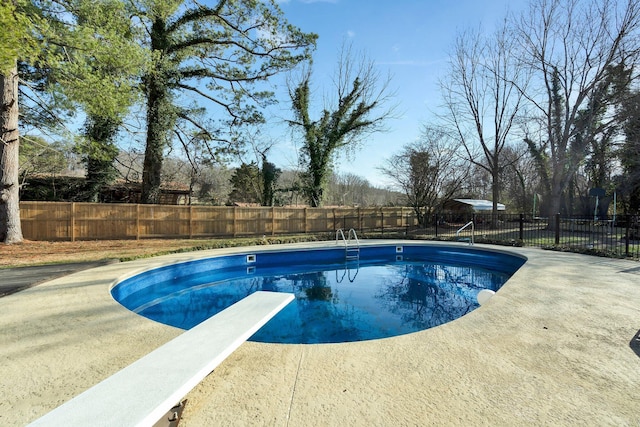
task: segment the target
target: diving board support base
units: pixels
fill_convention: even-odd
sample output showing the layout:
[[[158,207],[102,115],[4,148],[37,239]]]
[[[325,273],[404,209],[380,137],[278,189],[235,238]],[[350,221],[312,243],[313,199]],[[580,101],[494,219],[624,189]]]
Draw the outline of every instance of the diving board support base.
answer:
[[[238,302],[187,331],[33,422],[30,426],[64,427],[109,426],[132,426],[149,427],[154,425],[194,387],[275,315],[294,299],[294,294],[258,291]]]
[[[187,399],[180,402],[169,410],[169,411],[162,416],[161,419],[154,424],[153,427],[177,427],[184,411],[187,401]]]

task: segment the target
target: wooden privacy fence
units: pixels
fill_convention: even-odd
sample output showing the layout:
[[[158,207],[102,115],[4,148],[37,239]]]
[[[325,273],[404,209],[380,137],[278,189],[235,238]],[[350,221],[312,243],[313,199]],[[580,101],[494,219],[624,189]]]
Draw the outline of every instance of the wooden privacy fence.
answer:
[[[332,232],[340,228],[363,230],[391,230],[416,225],[416,219],[412,209],[405,207],[365,208],[301,208],[279,207],[238,207],[111,204],[58,202],[40,202],[22,201],[19,206],[24,239],[49,241],[64,240],[98,240],[121,239],[227,237]]]

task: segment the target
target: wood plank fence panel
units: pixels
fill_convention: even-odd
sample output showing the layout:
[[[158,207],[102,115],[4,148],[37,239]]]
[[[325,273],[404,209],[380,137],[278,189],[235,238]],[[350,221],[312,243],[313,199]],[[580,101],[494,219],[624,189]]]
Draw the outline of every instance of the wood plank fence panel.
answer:
[[[385,215],[385,228],[398,229],[404,227],[408,225],[412,226],[417,224],[417,220],[415,214],[412,210],[408,208],[398,207],[393,207],[391,208],[385,209],[384,213]],[[409,218],[409,222],[407,224],[407,218]]]
[[[137,214],[136,205],[126,204],[111,204],[107,205],[90,203],[74,203],[73,213],[74,217],[73,221],[74,225],[72,240],[79,239],[103,240],[106,239],[127,239],[136,238],[137,226]]]
[[[189,206],[159,205],[139,205],[139,220],[140,238],[164,238],[168,237],[172,238],[185,237],[190,237],[189,226],[190,222],[189,217]]]
[[[328,230],[332,230],[334,224],[332,215],[326,215],[329,213],[333,214],[331,210],[323,209],[314,209],[308,208],[306,214],[306,227],[305,231],[313,233],[318,232],[325,232]]]
[[[359,210],[356,208],[335,208],[336,222],[336,229],[340,229],[340,228],[348,230],[352,228],[359,229]]]
[[[67,240],[71,240],[71,212],[72,204],[64,202],[21,202],[20,207],[21,223],[24,238],[30,240],[39,240],[48,241]]]
[[[282,234],[289,233],[296,234],[305,232],[305,221],[304,223],[305,215],[304,208],[295,208],[279,207],[273,209],[274,221],[274,234]]]
[[[271,216],[272,209],[268,207],[237,207],[235,213],[235,225],[236,223],[235,234],[238,236],[251,236],[271,234],[272,221]]]
[[[196,206],[192,206],[192,237],[199,237],[226,236],[233,236],[234,232],[233,227],[233,209],[226,207]]]
[[[302,208],[280,207],[237,207],[111,204],[25,201],[20,204],[23,235],[27,240],[93,240],[159,238],[187,238],[249,236],[269,236],[281,234],[292,234],[334,232],[337,228],[363,230],[404,227],[408,221],[405,216],[413,213],[409,209],[395,208]],[[414,217],[410,223],[416,223]]]

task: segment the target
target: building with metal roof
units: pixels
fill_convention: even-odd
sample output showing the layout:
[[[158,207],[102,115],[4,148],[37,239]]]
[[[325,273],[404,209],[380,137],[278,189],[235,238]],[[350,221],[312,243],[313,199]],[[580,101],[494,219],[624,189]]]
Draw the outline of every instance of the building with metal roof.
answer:
[[[443,206],[445,210],[448,210],[458,212],[463,211],[477,213],[482,213],[491,212],[493,208],[493,202],[488,200],[476,199],[451,199],[444,202]],[[497,211],[505,211],[506,208],[504,204],[498,202],[497,207]]]

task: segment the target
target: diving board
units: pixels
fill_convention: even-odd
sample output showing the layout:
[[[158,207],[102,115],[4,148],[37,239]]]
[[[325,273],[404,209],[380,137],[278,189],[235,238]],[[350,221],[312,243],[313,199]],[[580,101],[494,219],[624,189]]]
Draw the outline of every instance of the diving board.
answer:
[[[258,291],[238,302],[187,331],[33,422],[30,426],[63,426],[67,427],[106,426],[152,426],[159,420],[194,387],[251,336],[294,299],[294,294]]]

